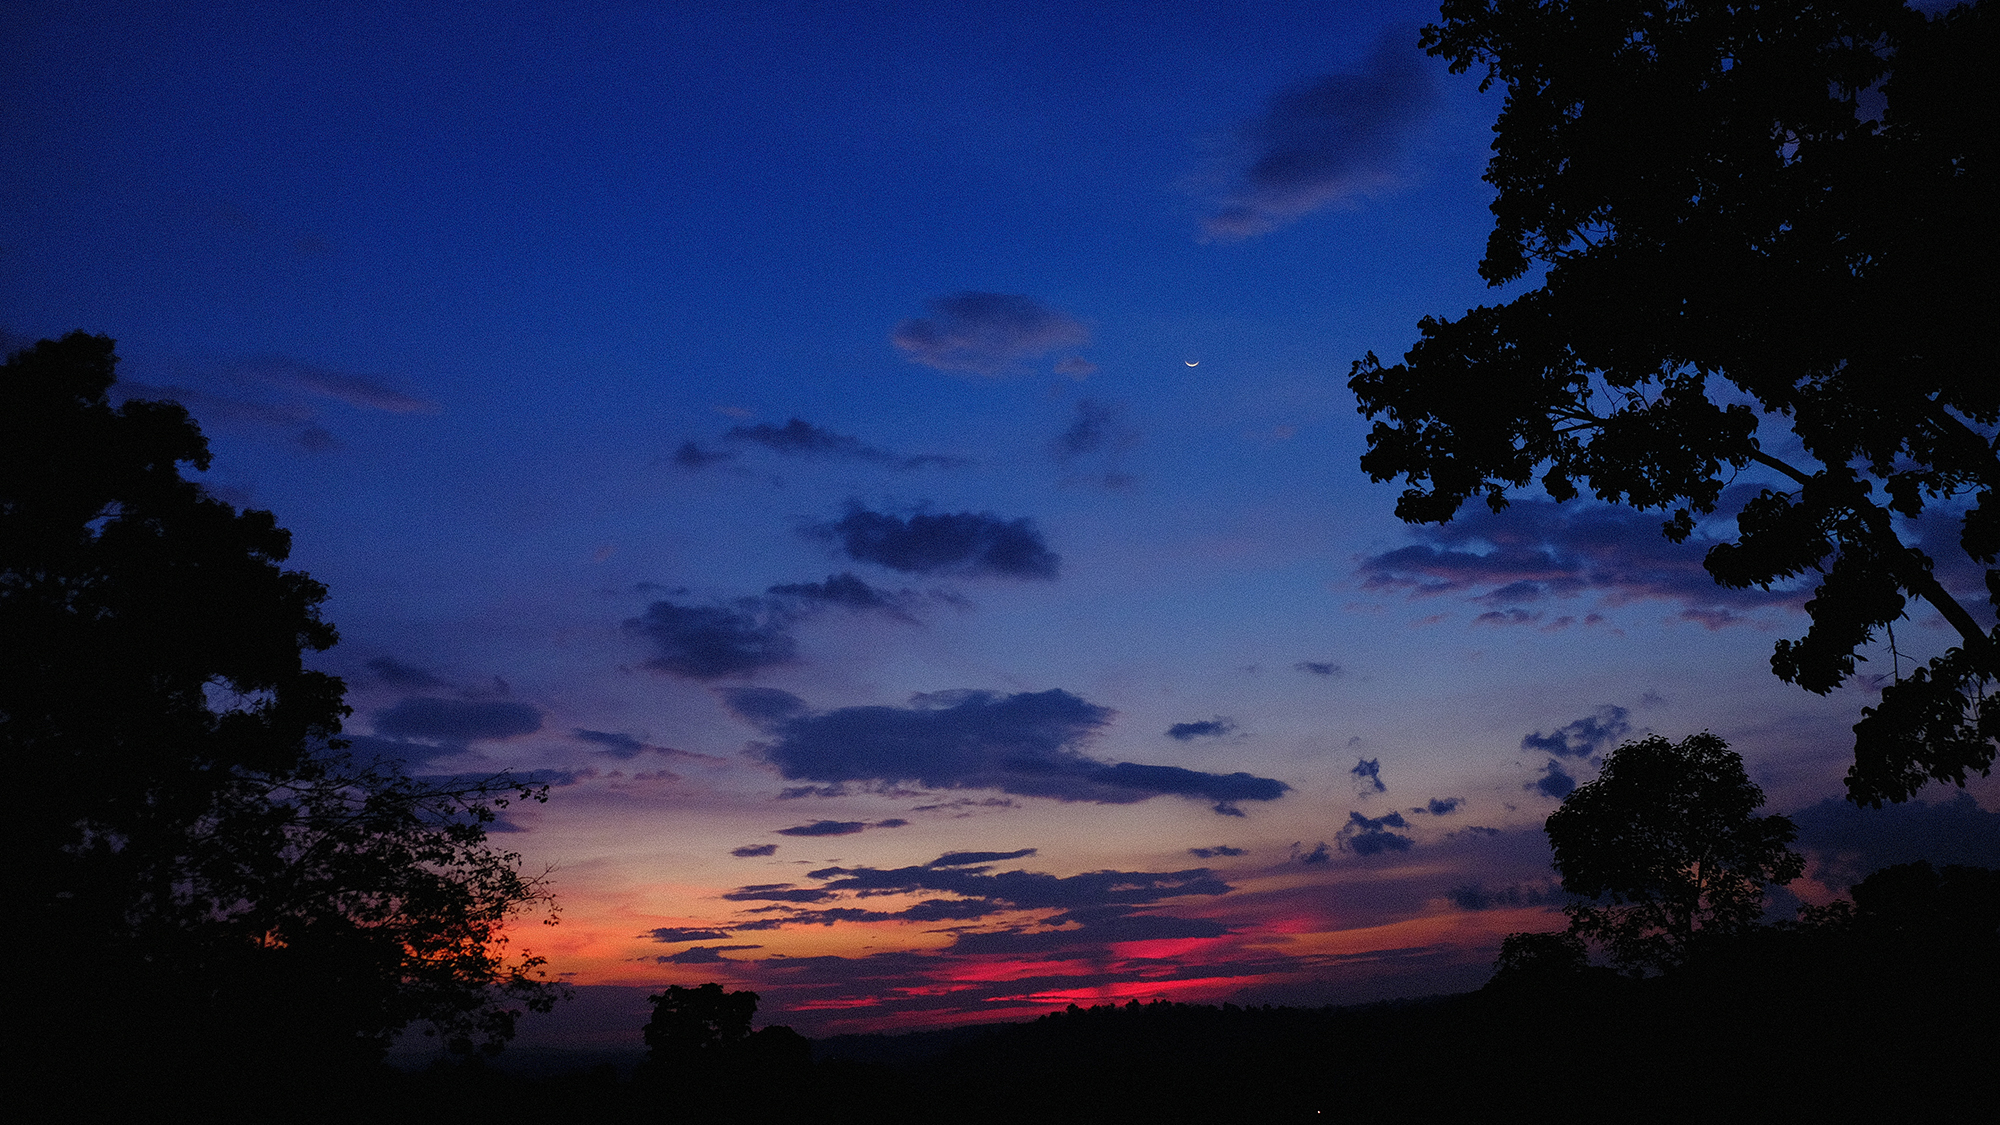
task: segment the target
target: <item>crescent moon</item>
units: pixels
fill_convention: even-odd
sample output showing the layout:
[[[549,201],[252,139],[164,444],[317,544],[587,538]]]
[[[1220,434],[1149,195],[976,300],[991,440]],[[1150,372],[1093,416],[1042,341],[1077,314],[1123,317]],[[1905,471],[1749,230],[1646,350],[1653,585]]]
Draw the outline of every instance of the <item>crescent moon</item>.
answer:
[[[1186,361],[1186,365],[1190,367],[1194,367],[1198,366],[1198,361]]]

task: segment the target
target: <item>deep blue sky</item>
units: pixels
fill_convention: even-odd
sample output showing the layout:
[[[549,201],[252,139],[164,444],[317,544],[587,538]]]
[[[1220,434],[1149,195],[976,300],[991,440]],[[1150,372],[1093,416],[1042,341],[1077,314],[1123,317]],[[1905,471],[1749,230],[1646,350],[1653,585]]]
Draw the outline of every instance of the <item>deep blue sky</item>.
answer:
[[[0,107],[0,315],[11,346],[79,327],[118,338],[125,394],[181,398],[212,436],[218,493],[275,512],[296,534],[294,562],[331,586],[358,745],[429,770],[540,769],[558,788],[504,839],[536,865],[556,864],[564,925],[524,937],[574,981],[652,986],[717,979],[763,991],[768,1013],[812,1032],[1022,1014],[1094,998],[1341,1000],[1477,985],[1503,931],[1555,926],[1541,818],[1621,738],[1714,729],[1745,755],[1773,802],[1818,832],[1810,898],[1914,847],[1993,847],[1992,784],[1861,822],[1833,807],[1867,679],[1821,700],[1768,675],[1771,642],[1802,630],[1801,591],[1723,592],[1642,513],[1534,501],[1437,529],[1404,528],[1356,466],[1366,429],[1344,384],[1354,358],[1406,348],[1419,317],[1492,299],[1473,272],[1489,223],[1481,174],[1497,100],[1415,49],[1423,3],[445,5],[12,4]]]

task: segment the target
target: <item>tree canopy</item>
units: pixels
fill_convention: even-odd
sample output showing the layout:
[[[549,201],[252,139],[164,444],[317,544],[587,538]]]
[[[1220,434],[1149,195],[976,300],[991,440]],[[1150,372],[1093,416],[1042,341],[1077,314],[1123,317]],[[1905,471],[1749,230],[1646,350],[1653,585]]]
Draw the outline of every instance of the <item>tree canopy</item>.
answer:
[[[180,473],[210,464],[205,438],[183,408],[171,402],[109,401],[116,360],[111,339],[77,333],[12,354],[0,373],[0,748],[19,792],[7,822],[16,873],[11,963],[37,969],[38,993],[22,1005],[52,1051],[179,1053],[190,1067],[232,1058],[245,1067],[275,1052],[331,1063],[379,1058],[391,1037],[413,1021],[426,1021],[461,1050],[504,1041],[521,1006],[545,1007],[553,997],[532,956],[508,956],[504,926],[525,908],[550,905],[547,888],[487,840],[487,828],[511,801],[545,796],[507,777],[433,784],[343,753],[343,682],[306,666],[305,655],[333,646],[337,634],[320,612],[327,591],[305,574],[283,568],[291,538],[268,511],[238,511]]]
[[[1741,470],[1768,484],[1734,514],[1737,536],[1710,549],[1704,564],[1719,583],[1740,588],[1814,578],[1806,635],[1777,643],[1771,666],[1782,679],[1825,694],[1854,672],[1858,652],[1905,615],[1909,597],[1926,601],[1951,625],[1957,643],[1889,686],[1858,725],[1848,793],[1857,802],[1905,799],[1931,779],[1957,782],[1989,770],[2000,742],[2000,640],[1990,610],[2000,603],[1999,380],[1991,331],[2000,302],[1993,178],[2000,111],[1993,17],[1974,3],[1929,18],[1892,0],[1730,5],[1669,0],[1447,0],[1421,40],[1427,51],[1506,89],[1486,178],[1498,191],[1481,275],[1494,286],[1540,282],[1509,301],[1419,323],[1420,339],[1398,365],[1362,358],[1349,379],[1364,414],[1376,418],[1362,464],[1374,480],[1405,479],[1397,514],[1412,522],[1444,522],[1474,497],[1497,509],[1536,483],[1558,502],[1580,496],[1664,511],[1667,537],[1685,541]],[[1957,551],[1985,575],[1987,606],[1940,581],[1937,562]],[[1956,524],[1955,534],[1913,535],[1919,517]]]
[[[1704,732],[1674,743],[1657,736],[1626,743],[1607,756],[1598,777],[1572,791],[1545,823],[1564,890],[1583,899],[1567,908],[1573,934],[1602,942],[1615,963],[1629,969],[1666,969],[1682,963],[1699,936],[1739,931],[1755,923],[1762,910],[1765,884],[1784,884],[1803,872],[1803,858],[1785,846],[1796,838],[1795,826],[1785,816],[1756,816],[1764,794],[1747,776],[1741,758],[1719,738]]]

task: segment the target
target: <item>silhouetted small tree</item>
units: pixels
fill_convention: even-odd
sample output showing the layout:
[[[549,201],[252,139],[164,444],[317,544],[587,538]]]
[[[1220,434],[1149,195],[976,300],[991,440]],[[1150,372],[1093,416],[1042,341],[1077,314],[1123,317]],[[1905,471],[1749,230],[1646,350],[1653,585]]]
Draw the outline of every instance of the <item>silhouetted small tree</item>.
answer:
[[[1566,908],[1573,935],[1601,942],[1615,964],[1632,971],[1663,970],[1683,963],[1699,936],[1740,931],[1761,915],[1765,884],[1788,882],[1803,872],[1803,858],[1786,847],[1797,835],[1788,817],[1755,815],[1765,798],[1747,776],[1741,759],[1722,739],[1705,732],[1674,743],[1657,736],[1624,744],[1608,755],[1597,778],[1575,789],[1545,823],[1564,890],[1581,898]]]

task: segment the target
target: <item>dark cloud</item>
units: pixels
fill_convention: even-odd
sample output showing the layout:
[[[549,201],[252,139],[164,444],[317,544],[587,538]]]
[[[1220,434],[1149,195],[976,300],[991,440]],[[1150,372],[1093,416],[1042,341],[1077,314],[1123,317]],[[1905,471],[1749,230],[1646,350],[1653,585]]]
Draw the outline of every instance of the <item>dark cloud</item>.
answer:
[[[1031,519],[1004,520],[990,513],[935,514],[919,512],[906,518],[870,510],[852,503],[841,521],[811,529],[813,534],[836,541],[843,552],[857,560],[875,563],[905,573],[983,575],[1049,580],[1056,578],[1061,558],[1050,552]]]
[[[1568,796],[1577,786],[1577,782],[1562,766],[1556,759],[1550,758],[1545,767],[1542,776],[1524,784],[1523,789],[1559,800]]]
[[[685,469],[699,470],[720,462],[731,460],[736,455],[731,451],[712,451],[703,449],[693,441],[685,441],[676,450],[672,457],[674,464]]]
[[[916,783],[933,789],[992,788],[1017,795],[1120,804],[1171,794],[1216,802],[1216,812],[1235,815],[1234,801],[1276,799],[1289,789],[1284,783],[1243,773],[1211,774],[1169,766],[1101,762],[1079,752],[1111,721],[1112,712],[1061,690],[1003,696],[981,691],[954,691],[915,696],[908,707],[862,706],[815,714],[792,711],[791,700],[752,695],[737,714],[763,727],[774,739],[758,749],[788,779],[822,782]],[[726,695],[733,707],[741,696]]]
[[[1478,619],[1491,624],[1532,624],[1544,621],[1543,603],[1590,594],[1605,608],[1643,599],[1679,604],[1681,617],[1713,629],[1738,622],[1752,609],[1800,606],[1810,593],[1794,589],[1731,589],[1718,586],[1701,565],[1706,552],[1717,541],[1697,535],[1685,543],[1675,544],[1661,536],[1658,517],[1626,508],[1587,504],[1558,505],[1548,501],[1517,500],[1501,513],[1471,505],[1446,524],[1415,529],[1419,543],[1363,559],[1360,569],[1366,588],[1405,592],[1414,597],[1459,593],[1488,608]],[[1724,510],[1748,497],[1740,487],[1724,492]],[[1587,614],[1585,624],[1602,617]]]
[[[1591,715],[1571,722],[1546,735],[1538,731],[1522,738],[1521,749],[1551,754],[1559,757],[1588,758],[1600,756],[1609,751],[1614,743],[1632,730],[1626,708],[1606,704]]]
[[[410,690],[434,690],[451,686],[447,682],[427,671],[387,656],[370,659],[365,665],[386,684],[399,689]]]
[[[1023,362],[1062,349],[1081,347],[1090,341],[1087,326],[1069,315],[1047,307],[1026,296],[983,292],[963,292],[926,301],[926,316],[902,321],[890,338],[909,360],[944,371],[989,375],[1007,374]]]
[[[1397,183],[1405,148],[1415,128],[1428,117],[1435,99],[1431,79],[1412,32],[1387,32],[1358,72],[1335,73],[1282,91],[1272,98],[1262,117],[1239,130],[1238,168],[1218,210],[1201,224],[1207,239],[1233,241],[1272,231],[1324,207],[1348,205]]]
[[[825,820],[819,820],[809,824],[776,830],[776,834],[795,837],[813,837],[847,835],[864,831],[869,826],[864,822],[849,822]]]
[[[1516,883],[1497,890],[1488,891],[1478,881],[1452,888],[1446,896],[1459,909],[1469,911],[1482,911],[1492,909],[1555,905],[1567,901],[1557,886],[1552,883],[1533,885]]]
[[[665,748],[652,746],[630,735],[579,728],[574,728],[571,734],[578,739],[599,747],[598,752],[620,760],[630,760],[644,753],[654,752],[671,754],[675,752]]]
[[[1410,837],[1398,834],[1390,829],[1408,829],[1408,822],[1399,813],[1391,812],[1376,818],[1368,818],[1357,812],[1350,812],[1350,821],[1341,828],[1338,838],[1341,847],[1361,856],[1372,856],[1387,851],[1403,852],[1410,849],[1414,842]]]
[[[832,605],[854,610],[876,610],[903,617],[905,607],[916,599],[912,591],[893,592],[873,587],[853,574],[845,573],[830,576],[823,582],[783,584],[770,587],[766,593],[773,598],[794,599],[805,603]]]
[[[1379,759],[1358,759],[1356,765],[1349,772],[1356,780],[1356,789],[1364,794],[1386,792],[1386,784],[1381,780]]]
[[[1136,481],[1123,467],[1123,455],[1139,443],[1139,431],[1123,423],[1119,407],[1086,397],[1077,402],[1073,422],[1050,443],[1050,451],[1059,464],[1070,470],[1067,482],[1096,484],[1116,490],[1130,489]]]
[[[462,744],[473,741],[506,739],[536,732],[543,728],[542,712],[530,704],[501,700],[474,701],[434,697],[411,697],[374,714],[373,727],[378,734],[401,738],[427,739],[445,743]]]
[[[1205,859],[1221,857],[1234,857],[1246,854],[1244,849],[1223,845],[1206,848],[1191,848],[1187,849],[1190,854],[1196,857]]]
[[[655,646],[656,656],[644,662],[646,667],[678,676],[702,680],[745,674],[793,660],[796,644],[781,620],[756,603],[736,608],[713,606],[685,606],[663,600],[652,603],[641,617],[627,620],[623,628],[646,637]]]
[[[1234,732],[1237,728],[1232,720],[1219,715],[1210,720],[1179,723],[1173,724],[1166,732],[1167,736],[1177,740],[1186,741],[1203,737],[1219,737]]]
[[[1101,949],[1108,944],[1127,942],[1216,938],[1235,932],[1227,925],[1208,919],[1185,918],[1172,915],[1114,910],[1095,912],[1088,919],[1076,916],[1081,912],[1070,912],[1062,921],[1085,923],[1074,929],[1022,930],[960,933],[948,950],[955,954],[1024,957]]]
[[[1045,912],[1039,926],[1080,926],[1061,941],[1099,944],[1172,936],[1217,936],[1230,931],[1216,922],[1158,917],[1139,909],[1178,897],[1223,895],[1233,889],[1205,868],[1171,872],[1098,871],[1063,877],[1017,870],[994,873],[987,862],[964,862],[983,853],[954,853],[920,866],[891,869],[829,867],[808,873],[823,884],[816,889],[781,883],[743,887],[722,896],[729,901],[773,903],[751,911],[769,916],[727,925],[730,931],[770,930],[786,926],[892,921],[927,923],[972,921],[1022,911]],[[961,935],[953,950],[989,952],[1038,940],[991,934]],[[868,899],[889,895],[930,896],[902,909],[880,910],[848,905],[822,905],[841,898]],[[999,853],[1017,858],[1023,853]]]
[[[1449,815],[1457,811],[1463,803],[1463,798],[1433,798],[1428,801],[1426,806],[1411,808],[1412,814],[1427,814],[1437,816]]]
[[[692,941],[717,940],[731,936],[728,930],[708,928],[680,928],[665,927],[653,929],[642,936],[661,943],[676,943]]]
[[[720,955],[725,952],[760,949],[762,945],[744,944],[745,945],[703,946],[695,946],[675,954],[655,957],[655,961],[662,964],[707,964],[732,963],[732,960]]]
[[[1791,815],[1799,831],[1798,848],[1816,859],[1816,878],[1837,888],[1855,883],[1874,871],[1890,865],[1926,860],[1937,866],[1952,864],[2000,868],[2000,813],[1984,811],[1970,795],[1960,790],[1937,804],[1920,800],[1866,809],[1831,797]]]
[[[765,725],[805,714],[810,710],[807,704],[797,696],[779,689],[746,686],[725,688],[719,693],[725,705],[741,718],[758,725]]]
[[[1293,856],[1301,863],[1307,865],[1316,865],[1328,863],[1331,859],[1331,850],[1327,842],[1321,841],[1313,848],[1309,850],[1302,850],[1302,843],[1295,843],[1292,848]]]
[[[832,892],[815,888],[800,888],[793,884],[762,884],[746,886],[720,896],[725,900],[791,903],[813,903],[826,901],[836,897]],[[740,930],[751,927],[738,925],[731,928]]]
[[[948,853],[929,862],[928,867],[960,867],[977,866],[1033,856],[1039,851],[1033,847],[1007,852],[958,852]]]
[[[730,853],[732,856],[745,858],[754,857],[763,857],[773,855],[778,850],[778,846],[774,844],[763,844],[759,845],[748,845],[732,849]]]
[[[870,828],[894,828],[907,826],[909,821],[898,818],[892,818],[873,823],[818,820],[809,824],[776,830],[776,834],[794,837],[815,837],[848,835],[858,833]]]
[[[869,446],[854,437],[835,433],[794,417],[781,427],[764,424],[732,427],[724,436],[726,440],[759,445],[784,454],[814,458],[854,460],[904,470],[959,467],[969,463],[965,458],[936,455],[903,456]]]
[[[1339,663],[1325,662],[1301,661],[1294,665],[1294,669],[1320,676],[1334,676],[1340,674],[1343,668]]]

